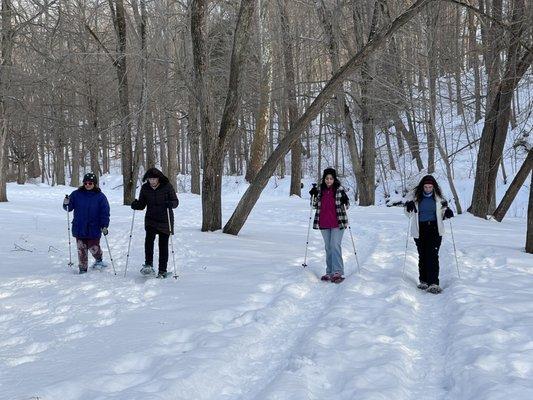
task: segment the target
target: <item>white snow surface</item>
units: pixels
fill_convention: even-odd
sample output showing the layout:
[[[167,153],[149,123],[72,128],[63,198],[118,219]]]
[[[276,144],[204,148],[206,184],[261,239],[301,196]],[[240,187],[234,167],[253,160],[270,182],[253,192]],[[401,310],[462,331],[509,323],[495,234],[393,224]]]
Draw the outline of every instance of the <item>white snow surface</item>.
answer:
[[[442,295],[433,295],[417,290],[417,252],[411,238],[408,243],[404,280],[402,273],[408,221],[399,207],[352,207],[348,212],[361,269],[358,273],[349,232],[344,235],[343,250],[347,278],[340,286],[318,280],[326,268],[321,234],[311,229],[307,268],[302,268],[310,212],[307,199],[291,198],[271,187],[264,193],[239,236],[200,232],[201,197],[181,193],[173,246],[180,278],[161,280],[141,278],[139,269],[144,260],[144,212],[136,212],[128,274],[123,277],[133,210],[121,204],[120,178],[106,177],[104,191],[111,203],[110,245],[118,275],[110,268],[79,276],[68,265],[67,215],[61,208],[62,198],[73,188],[8,184],[9,202],[0,204],[0,400],[100,400],[104,399],[143,400],[187,400],[422,399],[533,399],[533,256],[524,252],[525,218],[506,218],[501,224],[464,215],[452,219],[460,276],[457,272],[449,222],[440,252]],[[226,186],[223,201],[224,221],[228,219],[245,187],[237,182]],[[110,259],[102,238],[105,260]]]

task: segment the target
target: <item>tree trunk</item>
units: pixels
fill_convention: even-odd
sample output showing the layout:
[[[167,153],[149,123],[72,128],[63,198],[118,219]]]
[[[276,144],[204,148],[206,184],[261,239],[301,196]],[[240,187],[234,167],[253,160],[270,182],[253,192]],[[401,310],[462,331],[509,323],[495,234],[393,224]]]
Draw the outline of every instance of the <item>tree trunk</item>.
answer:
[[[336,92],[346,79],[352,75],[362,63],[378,49],[382,47],[387,39],[413,18],[431,0],[417,0],[413,5],[389,24],[378,31],[372,39],[332,76],[317,96],[294,125],[292,129],[288,132],[268,159],[242,197],[228,222],[224,228],[224,232],[237,235],[242,227],[279,162],[289,150],[293,142],[297,140],[305,129],[317,116],[323,107]]]
[[[416,161],[418,170],[420,171],[424,168],[422,159],[420,153],[420,147],[418,139],[415,133],[405,127],[405,125],[401,119],[399,115],[396,114],[394,120],[394,124],[397,135],[401,136],[405,139],[407,143],[413,159]]]
[[[280,18],[282,45],[282,51],[284,66],[284,78],[286,98],[288,107],[288,124],[290,130],[298,118],[298,106],[296,96],[296,89],[294,61],[290,31],[290,24],[286,7],[286,2],[282,0],[277,1],[280,14]],[[302,146],[300,140],[296,140],[292,145],[291,150],[291,174],[290,195],[294,195],[301,196],[301,162]]]
[[[124,205],[129,205],[133,201],[136,187],[136,177],[133,176],[133,157],[132,148],[131,125],[127,63],[127,50],[126,18],[123,0],[109,0],[110,7],[113,17],[113,21],[117,38],[117,48],[115,64],[116,69],[119,100],[120,130],[120,142],[123,183],[123,201]]]
[[[531,174],[530,189],[528,208],[527,227],[526,242],[525,249],[527,253],[533,254],[533,173]]]
[[[530,66],[533,60],[533,52],[527,51],[518,61],[518,39],[521,35],[522,25],[518,22],[520,17],[524,15],[523,0],[515,0],[516,4],[513,13],[513,24],[514,37],[508,50],[507,65],[506,70],[501,82],[498,86],[492,103],[487,112],[479,146],[475,180],[471,206],[469,211],[478,217],[485,218],[490,212],[491,202],[495,195],[497,174],[508,130],[511,100],[518,83]]]
[[[497,92],[498,85],[500,81],[500,53],[502,45],[502,39],[503,33],[498,23],[493,20],[487,34],[486,41],[484,41],[484,47],[486,50],[485,60],[487,73],[487,98],[486,103],[487,107],[486,116],[486,120],[490,110],[488,106],[492,104]],[[500,21],[502,20],[502,0],[491,0],[491,16]]]
[[[200,194],[200,133],[198,129],[198,106],[196,100],[192,94],[189,94],[188,103],[189,108],[188,119],[188,138],[190,146],[191,170],[191,193],[196,194]]]
[[[388,158],[389,164],[389,169],[393,171],[396,171],[396,167],[393,155],[390,139],[390,132],[385,129],[382,131],[385,138]]]
[[[176,191],[177,189],[177,183],[176,179],[178,171],[178,162],[177,157],[178,145],[179,123],[177,120],[176,115],[169,113],[169,125],[170,131],[166,131],[167,141],[167,150],[168,158],[167,156],[168,164],[167,175],[171,184],[172,184]]]
[[[500,202],[493,215],[498,222],[502,221],[518,192],[524,183],[529,174],[533,168],[533,149],[530,149],[526,158],[524,162],[511,183],[506,192],[504,196]]]
[[[168,174],[168,163],[167,140],[167,135],[171,130],[170,117],[166,111],[160,111],[158,120],[159,120],[157,132],[158,133],[160,146],[159,145],[160,158],[161,170]]]
[[[132,183],[130,196],[133,200],[135,198],[136,186],[139,173],[144,157],[144,136],[146,129],[146,117],[148,105],[148,71],[147,67],[148,59],[146,32],[147,17],[146,8],[146,0],[140,0],[140,15],[136,16],[137,23],[138,27],[141,57],[140,58],[140,70],[141,86],[138,107],[138,116],[136,125],[135,140],[135,148],[133,164],[131,170],[131,175]],[[136,2],[133,1],[134,11],[136,8]],[[172,179],[170,175],[169,178],[172,184]]]
[[[156,166],[156,158],[155,147],[154,134],[153,113],[153,109],[152,111],[153,106],[147,105],[146,120],[145,125],[146,153],[146,167]]]
[[[241,92],[240,88],[241,76],[248,50],[249,33],[252,25],[256,0],[242,0],[235,30],[230,66],[229,85],[219,131],[217,136],[214,125],[213,108],[206,74],[208,65],[207,54],[207,0],[193,0],[191,6],[191,30],[196,88],[200,105],[202,137],[203,163],[204,170],[202,182],[202,231],[212,231],[220,229],[222,225],[221,200],[221,183],[223,171],[223,164],[227,143],[236,130],[238,108],[240,104]]]
[[[265,39],[264,27],[268,13],[266,10],[258,19],[260,40],[260,48],[258,53],[260,69],[260,76],[261,82],[260,87],[259,104],[257,112],[256,125],[250,151],[250,160],[245,177],[246,181],[251,182],[261,167],[264,159],[267,141],[268,130],[270,122],[270,117],[273,68],[271,57],[271,42]]]
[[[58,93],[59,101],[59,109],[56,114],[55,107],[51,105],[54,118],[57,122],[53,128],[54,136],[54,145],[55,149],[54,154],[54,174],[56,178],[56,185],[65,185],[66,182],[65,177],[65,150],[67,147],[66,142],[65,128],[63,96],[61,93]]]
[[[85,98],[87,105],[87,118],[88,122],[87,135],[90,139],[87,144],[89,148],[91,170],[98,175],[99,169],[99,143],[98,139],[99,135],[98,116],[98,100],[93,91],[92,83],[88,78],[88,73],[87,71],[85,82],[87,94],[86,94]],[[74,149],[79,153],[79,146],[75,146],[73,142],[73,157],[76,158],[77,154],[74,154]],[[74,160],[73,158],[73,170],[74,168]]]
[[[479,121],[482,117],[481,110],[481,80],[478,54],[477,35],[477,25],[475,24],[474,13],[470,10],[468,10],[468,34],[469,68],[472,68],[474,72],[474,88],[475,110],[475,122]]]
[[[6,186],[8,170],[7,169],[7,141],[8,131],[7,108],[5,96],[10,79],[12,60],[12,54],[14,34],[12,23],[13,13],[11,0],[2,0],[1,7],[1,50],[0,73],[0,202],[7,202],[7,190]]]
[[[430,174],[434,173],[435,169],[436,130],[436,95],[437,73],[437,26],[439,19],[440,6],[436,4],[433,6],[428,8],[428,15],[427,19],[428,29],[428,53],[427,57],[429,92],[429,105],[427,125],[428,172]]]
[[[458,214],[462,214],[462,208],[460,202],[459,196],[454,184],[452,171],[447,150],[447,149],[443,147],[440,140],[438,136],[435,136],[435,139],[439,154],[446,167],[446,174],[450,188],[452,192],[453,197],[457,213]]]
[[[373,102],[370,94],[372,91],[373,75],[372,71],[375,67],[368,59],[363,62],[361,69],[361,81],[360,85],[361,91],[361,98],[360,102],[362,130],[363,138],[361,160],[361,168],[363,176],[362,182],[358,182],[359,206],[365,206],[373,205],[375,202],[375,161],[376,157],[375,142],[375,134]],[[378,17],[380,8],[378,2],[375,2],[373,10],[368,41],[372,40],[377,28],[378,22]],[[359,33],[358,38],[359,43],[363,44],[363,37]],[[353,21],[362,25],[363,19],[360,15],[359,21]]]
[[[461,9],[457,7],[456,9],[455,30],[454,44],[455,48],[455,54],[456,59],[452,61],[454,66],[454,70],[455,86],[456,90],[455,95],[457,115],[464,115],[464,109],[462,95],[461,79],[463,60],[463,54],[462,49],[460,46],[461,33],[460,31],[462,27],[461,14]]]
[[[80,134],[78,130],[74,129],[70,136],[71,151],[72,169],[70,183],[71,187],[78,187],[80,184],[79,174],[80,168],[80,158],[79,154],[80,140]],[[98,169],[94,172],[98,174]]]

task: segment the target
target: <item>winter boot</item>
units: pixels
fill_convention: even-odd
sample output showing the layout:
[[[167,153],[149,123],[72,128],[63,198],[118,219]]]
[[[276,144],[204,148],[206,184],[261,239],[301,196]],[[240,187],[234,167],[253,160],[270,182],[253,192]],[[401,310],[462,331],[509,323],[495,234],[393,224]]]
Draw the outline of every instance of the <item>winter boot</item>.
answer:
[[[143,264],[142,269],[141,267],[140,273],[143,275],[155,275],[155,272],[152,266],[153,265],[147,264]]]
[[[79,273],[80,275],[83,274],[87,273],[87,267],[79,266]]]
[[[417,286],[417,288],[423,290],[427,290],[429,286],[426,282],[421,281]]]
[[[426,289],[427,293],[438,294],[442,292],[442,290],[439,285],[433,284]]]
[[[95,261],[92,265],[92,268],[95,269],[100,269],[107,268],[108,266],[108,264],[102,260],[97,260],[99,261]]]
[[[168,273],[167,271],[159,271],[157,277],[159,279],[163,279],[167,278],[169,274]]]
[[[331,277],[330,274],[326,274],[324,275],[320,278],[322,282],[323,281],[331,281]]]
[[[337,272],[331,278],[331,282],[338,284],[342,282],[343,282],[344,278],[345,279],[343,275]]]

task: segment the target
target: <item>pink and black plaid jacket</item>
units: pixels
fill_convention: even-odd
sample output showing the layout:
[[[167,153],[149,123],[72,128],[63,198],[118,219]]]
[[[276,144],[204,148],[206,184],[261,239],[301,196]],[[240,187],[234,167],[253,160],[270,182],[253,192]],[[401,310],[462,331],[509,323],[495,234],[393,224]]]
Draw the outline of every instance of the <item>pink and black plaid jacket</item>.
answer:
[[[346,229],[348,226],[348,218],[344,206],[341,202],[341,198],[343,193],[346,195],[345,189],[340,185],[335,192],[335,202],[336,212],[338,224],[340,229]],[[314,218],[313,229],[320,229],[319,224],[322,191],[320,189],[318,194],[316,198],[312,198],[312,207],[316,209],[315,217]],[[350,205],[346,205],[346,209],[348,209]]]

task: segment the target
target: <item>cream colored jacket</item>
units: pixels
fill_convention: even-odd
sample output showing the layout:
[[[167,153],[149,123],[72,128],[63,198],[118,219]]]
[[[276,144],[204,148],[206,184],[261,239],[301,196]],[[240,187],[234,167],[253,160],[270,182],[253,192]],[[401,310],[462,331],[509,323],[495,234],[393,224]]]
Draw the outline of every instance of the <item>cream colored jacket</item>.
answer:
[[[442,204],[444,200],[439,196],[435,193],[437,223],[439,235],[442,236],[444,235],[445,231],[443,220],[443,216],[446,209]],[[408,212],[404,206],[404,211],[407,217],[411,219],[410,227],[410,233],[413,238],[419,238],[419,228],[418,213],[412,212]],[[419,206],[418,202],[414,200],[414,194],[413,192],[409,198],[415,202],[416,209],[418,212]]]

